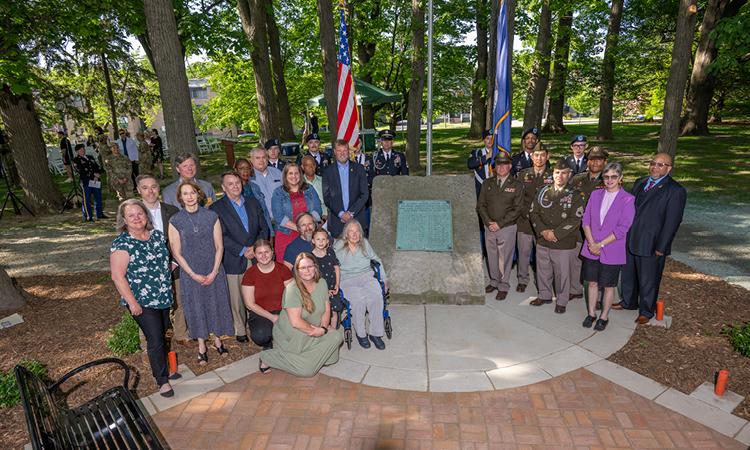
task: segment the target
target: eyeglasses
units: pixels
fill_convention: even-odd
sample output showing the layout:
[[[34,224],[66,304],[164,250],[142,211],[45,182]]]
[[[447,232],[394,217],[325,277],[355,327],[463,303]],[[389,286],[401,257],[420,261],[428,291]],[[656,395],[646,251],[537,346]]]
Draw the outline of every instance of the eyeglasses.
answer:
[[[573,144],[572,147],[581,148],[585,148],[586,146],[586,144]]]
[[[668,167],[672,165],[668,163],[657,162],[655,161],[651,161],[649,164],[650,167],[654,167],[662,168],[666,166]]]
[[[617,180],[621,177],[618,175],[604,175],[602,178],[605,180]]]

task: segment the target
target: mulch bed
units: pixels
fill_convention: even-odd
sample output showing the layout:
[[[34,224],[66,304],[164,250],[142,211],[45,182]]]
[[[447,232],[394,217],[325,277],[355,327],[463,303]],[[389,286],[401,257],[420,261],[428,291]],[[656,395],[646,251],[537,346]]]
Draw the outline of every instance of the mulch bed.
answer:
[[[669,330],[652,326],[639,326],[627,344],[608,359],[659,382],[688,394],[705,382],[714,382],[716,374],[722,368],[730,371],[728,388],[746,398],[732,413],[750,421],[750,358],[741,355],[733,349],[727,337],[721,332],[726,326],[750,323],[750,292],[742,288],[728,283],[717,277],[702,274],[681,263],[668,259],[659,295],[665,302],[665,313],[674,319]]]
[[[18,311],[23,317],[25,323],[0,331],[0,370],[9,370],[24,358],[38,360],[46,366],[51,379],[55,379],[72,369],[92,360],[112,355],[106,345],[110,328],[120,321],[126,310],[118,305],[119,299],[108,272],[94,272],[63,275],[26,277],[17,279],[26,291],[27,305]],[[122,383],[122,370],[105,367],[98,370],[94,369],[84,372],[62,387],[69,393],[68,402],[72,405],[77,405],[116,384]],[[223,339],[229,354],[219,358],[215,351],[209,351],[209,364],[203,367],[197,364],[197,341],[188,346],[175,345],[179,363],[184,363],[198,375],[258,352],[260,349],[252,344],[240,344],[233,337]],[[0,409],[0,448],[22,448],[28,441],[22,406]],[[132,386],[139,397],[150,395],[158,390],[143,352],[123,358],[132,369],[131,376],[136,375]]]

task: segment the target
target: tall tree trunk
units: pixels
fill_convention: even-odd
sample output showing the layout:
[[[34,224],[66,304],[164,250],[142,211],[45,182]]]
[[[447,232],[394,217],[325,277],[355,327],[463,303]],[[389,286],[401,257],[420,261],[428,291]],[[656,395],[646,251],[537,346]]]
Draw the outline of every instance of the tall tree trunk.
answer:
[[[469,133],[469,137],[476,139],[481,138],[482,132],[485,128],[487,110],[486,106],[487,100],[487,72],[488,50],[488,22],[489,10],[487,0],[475,0],[475,6],[477,41],[476,47],[477,57],[477,67],[475,71],[472,87],[472,104],[471,108],[472,114]]]
[[[748,0],[708,0],[700,30],[700,38],[695,54],[686,100],[684,113],[681,123],[681,135],[709,135],[708,127],[709,111],[714,91],[715,79],[708,69],[717,56],[717,52],[715,40],[711,38],[711,33],[720,19],[735,16],[740,9]]]
[[[597,135],[599,139],[606,140],[611,140],[613,136],[612,120],[613,114],[613,101],[615,78],[616,58],[624,0],[612,0],[603,64]]]
[[[551,48],[551,15],[550,0],[543,0],[539,23],[539,29],[535,49],[535,60],[529,84],[524,110],[523,128],[540,127],[544,105],[544,100],[549,79]]]
[[[268,1],[267,7],[267,24],[269,45],[274,84],[276,89],[276,103],[278,107],[279,133],[282,139],[288,141],[296,141],[285,78],[284,69],[284,63],[281,53],[279,32],[275,17],[272,1]]]
[[[357,56],[360,69],[358,78],[368,83],[373,83],[373,68],[369,64],[371,60],[375,55],[377,47],[377,41],[375,36],[362,36],[357,42]],[[371,105],[361,105],[363,128],[374,129],[375,127],[374,121],[375,117],[375,108]],[[370,7],[370,14],[362,19],[367,21],[374,22],[380,18],[381,12],[381,4],[380,0],[375,0]],[[356,29],[356,26],[351,27]]]
[[[0,91],[0,117],[5,127],[6,135],[11,150],[22,188],[25,194],[25,204],[37,213],[44,213],[56,210],[62,206],[63,198],[54,182],[48,167],[46,148],[42,135],[41,127],[30,95],[14,95],[8,85],[3,85]]]
[[[278,133],[278,121],[275,113],[276,109],[276,102],[269,58],[269,48],[267,36],[266,11],[266,0],[237,0],[238,7],[243,29],[251,49],[250,54],[256,88],[257,105],[259,114],[259,132],[261,141],[276,137]]]
[[[100,55],[104,77],[110,111],[113,130],[113,134],[112,139],[117,139],[118,129],[119,125],[118,125],[115,101],[111,79],[108,62],[107,63],[106,55],[102,52]]]
[[[183,54],[183,49],[177,31],[176,17],[170,0],[149,0],[144,3],[148,38],[151,45],[162,106],[168,147],[174,175],[176,175],[174,159],[177,154],[186,152],[198,155],[199,152],[195,135],[196,129],[193,112]]]
[[[406,155],[408,164],[412,170],[417,170],[420,166],[420,152],[421,118],[425,77],[425,59],[424,55],[425,35],[425,9],[421,0],[411,0],[412,18],[412,34],[411,47],[412,53],[411,57],[412,75],[408,98],[407,123],[407,138]]]
[[[695,30],[697,4],[697,0],[681,0],[676,21],[676,31],[672,54],[672,60],[666,87],[664,110],[657,151],[670,154],[673,158],[676,154],[677,139],[679,134],[679,127],[680,117],[692,51],[692,43]]]
[[[333,17],[333,5],[331,0],[317,0],[317,6],[319,23],[324,87],[324,96],[326,103],[326,113],[331,134],[331,141],[335,140],[337,133],[337,109],[338,97],[337,60],[336,29]]]
[[[11,278],[6,271],[4,267],[0,266],[0,311],[5,311],[19,309],[24,306],[26,302],[22,294],[22,288],[18,286],[14,278]]]
[[[565,86],[567,81],[568,69],[568,64],[573,17],[573,11],[569,11],[559,16],[557,36],[555,47],[553,73],[550,90],[547,117],[544,127],[544,131],[558,134],[567,132],[563,120],[565,100]]]

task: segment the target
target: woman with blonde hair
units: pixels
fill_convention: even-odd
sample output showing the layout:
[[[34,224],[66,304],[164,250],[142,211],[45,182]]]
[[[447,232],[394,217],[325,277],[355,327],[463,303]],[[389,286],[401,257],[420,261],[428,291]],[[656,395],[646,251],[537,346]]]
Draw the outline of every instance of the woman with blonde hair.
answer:
[[[339,348],[343,341],[343,334],[330,325],[330,305],[328,301],[328,287],[325,281],[320,278],[320,272],[314,256],[304,251],[296,258],[294,266],[294,281],[286,286],[283,297],[283,308],[273,328],[274,348],[260,353],[260,371],[265,373],[272,367],[300,377],[312,377],[325,365],[337,363]]]
[[[344,296],[350,303],[354,328],[359,344],[364,348],[370,348],[370,340],[379,351],[385,349],[385,344],[382,339],[384,332],[383,307],[383,300],[381,288],[374,274],[371,264],[373,260],[380,264],[380,272],[387,290],[388,286],[386,275],[382,262],[365,237],[360,222],[351,219],[344,227],[341,238],[334,243],[334,250],[340,264],[340,286]],[[366,326],[366,316],[369,312],[369,334]]]

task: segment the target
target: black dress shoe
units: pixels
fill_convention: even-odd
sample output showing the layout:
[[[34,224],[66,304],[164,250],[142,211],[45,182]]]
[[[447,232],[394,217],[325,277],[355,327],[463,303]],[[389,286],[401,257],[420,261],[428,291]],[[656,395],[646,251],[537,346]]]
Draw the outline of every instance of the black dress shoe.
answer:
[[[174,390],[172,389],[169,390],[164,392],[160,392],[160,396],[167,398],[170,398],[174,396]]]
[[[527,288],[527,284],[520,283],[522,284],[518,284],[516,290],[517,292],[521,292],[521,293],[525,292],[526,288]]]
[[[487,285],[485,288],[485,292],[488,293],[490,293],[496,290],[497,290],[497,288],[491,285]]]
[[[236,338],[237,342],[242,343],[247,343],[249,340],[247,336],[245,335],[241,336],[236,336]]]
[[[554,312],[558,314],[564,314],[566,311],[566,306],[556,305],[555,308]]]
[[[370,343],[367,337],[361,337],[357,336],[357,340],[360,346],[366,349],[369,349],[370,347]]]
[[[583,294],[577,294],[573,295],[570,295],[569,299],[571,300],[583,298]]]
[[[552,303],[552,299],[548,300],[539,298],[536,298],[530,302],[530,305],[535,306],[539,306]]]
[[[375,336],[370,335],[369,338],[378,350],[383,350],[385,349],[385,345],[381,337]]]
[[[182,376],[180,373],[176,372],[175,373],[168,375],[168,379],[171,380],[177,380],[182,378]]]
[[[583,327],[587,328],[591,328],[595,320],[597,319],[596,316],[589,316],[587,315],[582,324]]]
[[[506,291],[498,291],[495,297],[496,300],[501,301],[506,299],[507,297],[508,292]]]
[[[594,328],[595,330],[599,331],[603,331],[605,330],[608,323],[608,320],[606,320],[598,319]]]

